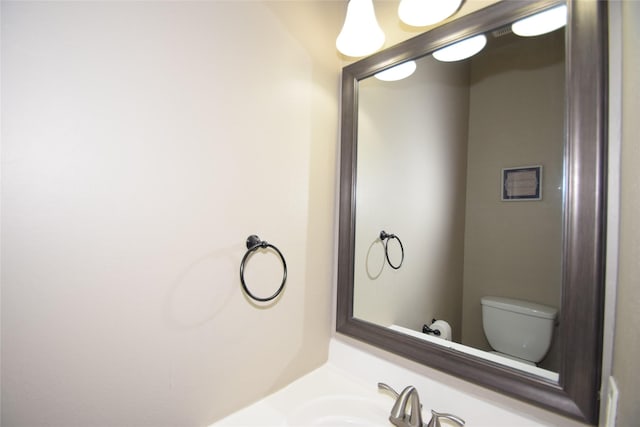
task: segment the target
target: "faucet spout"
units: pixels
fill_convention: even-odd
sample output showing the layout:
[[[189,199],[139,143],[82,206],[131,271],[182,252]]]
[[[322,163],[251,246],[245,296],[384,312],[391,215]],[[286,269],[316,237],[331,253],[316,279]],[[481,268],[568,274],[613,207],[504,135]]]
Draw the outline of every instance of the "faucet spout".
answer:
[[[389,417],[389,421],[398,427],[423,427],[421,408],[421,406],[418,393],[414,386],[407,386],[399,395],[392,409]]]

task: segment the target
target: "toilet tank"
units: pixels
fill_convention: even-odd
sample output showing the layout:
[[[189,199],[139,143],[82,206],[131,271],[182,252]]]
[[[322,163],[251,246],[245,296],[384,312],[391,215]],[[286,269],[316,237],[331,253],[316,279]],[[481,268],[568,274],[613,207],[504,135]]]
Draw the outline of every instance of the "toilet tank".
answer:
[[[492,348],[496,351],[535,363],[543,359],[550,347],[557,310],[556,308],[527,301],[507,298],[486,296],[481,298],[483,326],[485,334]]]

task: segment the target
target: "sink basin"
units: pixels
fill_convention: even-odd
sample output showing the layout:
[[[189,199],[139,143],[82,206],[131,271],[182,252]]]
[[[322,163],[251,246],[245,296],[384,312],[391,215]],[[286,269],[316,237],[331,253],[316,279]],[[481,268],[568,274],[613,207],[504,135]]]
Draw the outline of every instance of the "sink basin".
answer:
[[[285,426],[330,426],[334,427],[371,426],[383,426],[388,427],[390,424],[388,420],[390,408],[371,399],[348,396],[329,396],[315,399],[305,403],[294,409],[287,418]]]

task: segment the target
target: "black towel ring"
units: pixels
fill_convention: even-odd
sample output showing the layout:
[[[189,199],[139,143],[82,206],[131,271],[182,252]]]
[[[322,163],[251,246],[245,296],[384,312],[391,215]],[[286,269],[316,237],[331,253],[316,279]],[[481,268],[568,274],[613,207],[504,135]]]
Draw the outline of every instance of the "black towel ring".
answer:
[[[252,235],[247,238],[246,245],[248,249],[241,262],[240,269],[240,279],[244,291],[248,296],[254,300],[262,302],[267,302],[276,298],[283,290],[287,276],[287,268],[285,259],[281,252],[273,245],[261,240],[258,236]],[[248,288],[245,282],[244,273],[245,264],[250,254],[260,248],[271,248],[280,256],[284,269],[282,282],[280,286],[274,294],[268,297],[259,297],[254,295]]]
[[[384,243],[385,252],[385,256],[389,265],[394,269],[398,269],[402,266],[404,259],[404,249],[401,240],[395,235],[386,233],[384,230],[380,232],[380,238]],[[397,240],[400,246],[401,252],[401,258],[400,262],[397,266],[393,265],[389,258],[388,249],[388,242],[393,239]]]

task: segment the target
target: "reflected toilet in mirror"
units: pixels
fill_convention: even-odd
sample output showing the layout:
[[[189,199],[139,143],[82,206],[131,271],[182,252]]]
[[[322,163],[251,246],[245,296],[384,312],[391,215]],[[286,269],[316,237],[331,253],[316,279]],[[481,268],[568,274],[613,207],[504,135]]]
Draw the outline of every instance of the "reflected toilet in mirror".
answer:
[[[483,329],[489,343],[494,350],[493,353],[509,359],[536,366],[546,355],[550,348],[555,320],[557,315],[557,309],[552,307],[521,300],[488,296],[481,298]]]

